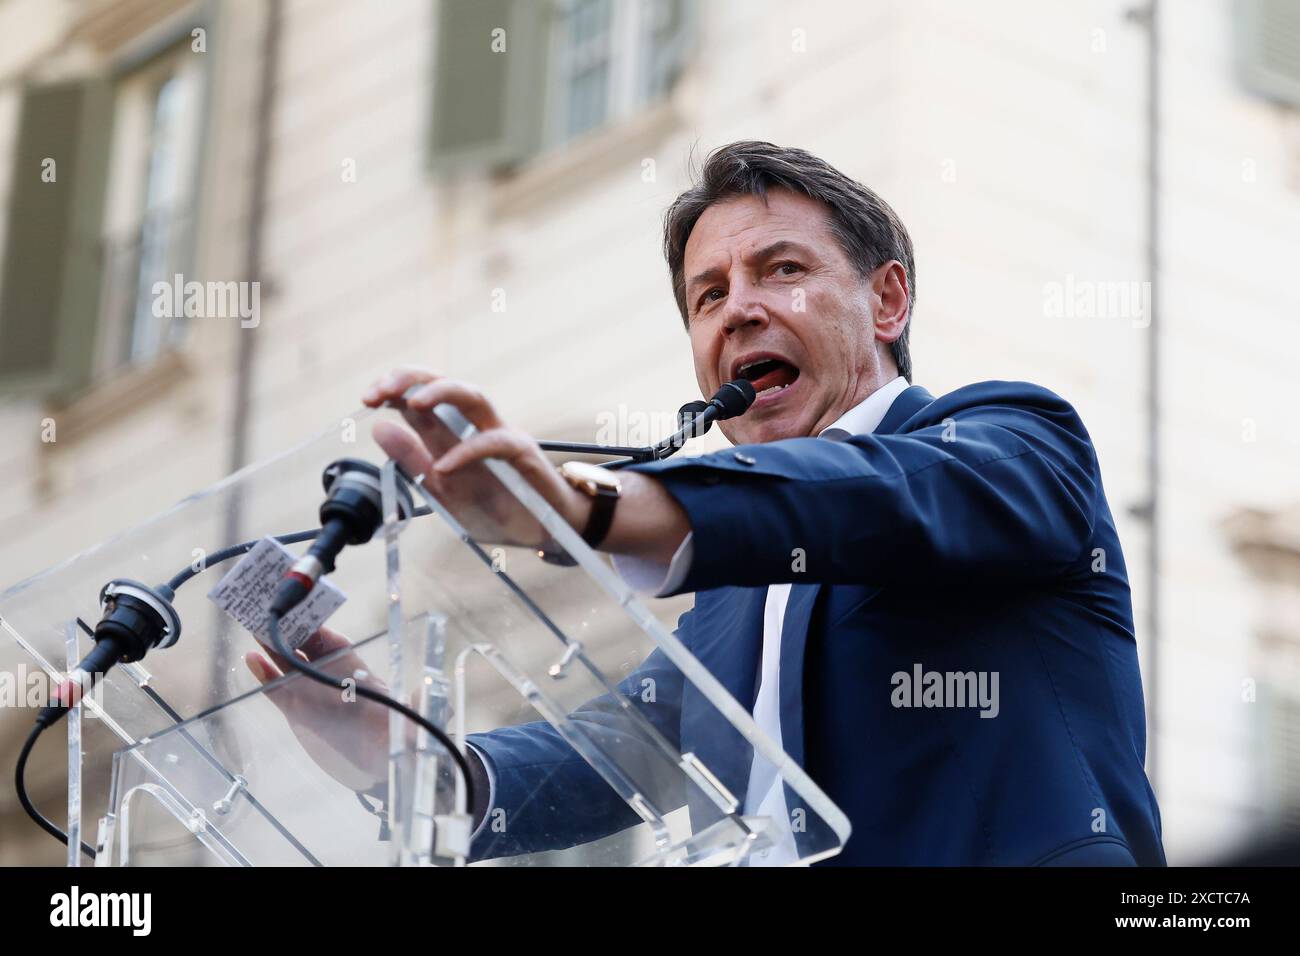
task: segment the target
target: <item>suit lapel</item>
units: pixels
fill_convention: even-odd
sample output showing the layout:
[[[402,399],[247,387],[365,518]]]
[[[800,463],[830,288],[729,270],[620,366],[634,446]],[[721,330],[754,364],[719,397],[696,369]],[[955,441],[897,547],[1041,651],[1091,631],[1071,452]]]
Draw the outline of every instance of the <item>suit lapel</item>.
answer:
[[[709,612],[693,623],[692,630],[697,635],[692,651],[742,706],[751,710],[754,704],[758,663],[760,658],[764,611],[767,589],[763,587],[741,588],[730,588],[709,602]]]

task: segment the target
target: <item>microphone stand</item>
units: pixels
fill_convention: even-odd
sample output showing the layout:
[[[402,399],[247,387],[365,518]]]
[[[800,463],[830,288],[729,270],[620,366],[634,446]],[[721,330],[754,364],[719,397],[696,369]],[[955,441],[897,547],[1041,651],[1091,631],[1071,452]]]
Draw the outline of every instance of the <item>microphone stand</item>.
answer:
[[[679,429],[671,436],[651,446],[607,446],[595,444],[543,440],[538,443],[544,451],[614,456],[613,460],[603,463],[599,466],[615,471],[629,464],[659,460],[669,457],[681,448],[689,438],[696,437],[695,426],[696,420],[709,405],[700,400],[685,404],[678,412]],[[713,418],[706,419],[701,435],[711,426]]]
[[[630,463],[656,460],[657,456],[654,447],[607,446],[594,444],[554,441],[540,441],[539,445],[545,451],[599,455],[622,456],[622,460]],[[614,462],[606,462],[601,466],[608,467]]]

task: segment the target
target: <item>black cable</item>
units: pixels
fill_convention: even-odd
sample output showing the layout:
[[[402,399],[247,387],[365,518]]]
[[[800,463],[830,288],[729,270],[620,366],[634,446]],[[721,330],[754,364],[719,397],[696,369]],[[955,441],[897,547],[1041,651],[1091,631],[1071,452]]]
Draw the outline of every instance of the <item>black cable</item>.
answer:
[[[196,568],[193,564],[188,565],[172,577],[168,583],[173,592],[186,582],[208,568],[232,558],[245,554],[258,544],[263,539],[256,539],[228,547],[206,557],[200,566]],[[296,543],[317,538],[323,529],[316,528],[302,531],[278,535],[273,538],[283,544]],[[414,510],[412,517],[420,517],[431,513],[431,507],[423,506]]]
[[[15,785],[20,804],[29,817],[48,833],[53,836],[66,846],[68,842],[68,835],[55,824],[40,813],[31,801],[25,786],[25,767],[30,754],[39,736],[50,725],[38,722],[33,728],[22,748],[16,765],[15,776]],[[96,856],[96,850],[82,840],[81,850],[93,860]]]
[[[272,612],[268,617],[268,628],[271,644],[278,654],[290,663],[292,667],[311,679],[330,687],[342,690],[351,689],[359,696],[380,704],[401,714],[431,734],[450,755],[460,771],[465,789],[465,807],[476,807],[473,775],[466,757],[444,732],[421,714],[397,700],[359,683],[350,688],[344,679],[335,678],[299,658],[287,645],[280,630],[280,615]]]
[[[183,584],[209,567],[246,553],[254,547],[261,539],[241,543],[221,550],[205,558],[200,567],[189,564],[169,580],[168,587],[175,591]],[[320,534],[321,528],[308,530],[277,536],[274,539],[283,544],[295,543],[316,538]]]

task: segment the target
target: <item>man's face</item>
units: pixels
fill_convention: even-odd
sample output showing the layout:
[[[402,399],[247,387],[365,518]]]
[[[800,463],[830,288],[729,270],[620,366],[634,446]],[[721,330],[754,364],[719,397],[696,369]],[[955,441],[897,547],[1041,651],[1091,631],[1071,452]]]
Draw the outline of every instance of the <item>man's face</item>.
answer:
[[[768,192],[767,201],[748,194],[711,205],[698,220],[685,247],[684,270],[688,325],[697,380],[704,396],[711,396],[722,383],[738,378],[751,379],[759,397],[744,415],[719,424],[732,443],[744,444],[815,435],[896,375],[891,360],[877,353],[876,313],[882,303],[869,278],[862,277],[843,252],[830,227],[827,208],[816,201],[782,188]]]

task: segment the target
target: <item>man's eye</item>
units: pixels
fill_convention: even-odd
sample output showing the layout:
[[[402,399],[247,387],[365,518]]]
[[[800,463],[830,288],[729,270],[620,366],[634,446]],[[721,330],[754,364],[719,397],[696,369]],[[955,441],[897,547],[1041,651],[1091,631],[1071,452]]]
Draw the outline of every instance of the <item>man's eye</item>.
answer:
[[[779,274],[787,276],[793,275],[803,270],[797,263],[787,261],[780,263],[776,266],[776,270]]]
[[[717,301],[717,297],[721,296],[724,291],[719,288],[712,288],[704,293],[700,301],[703,303]]]

